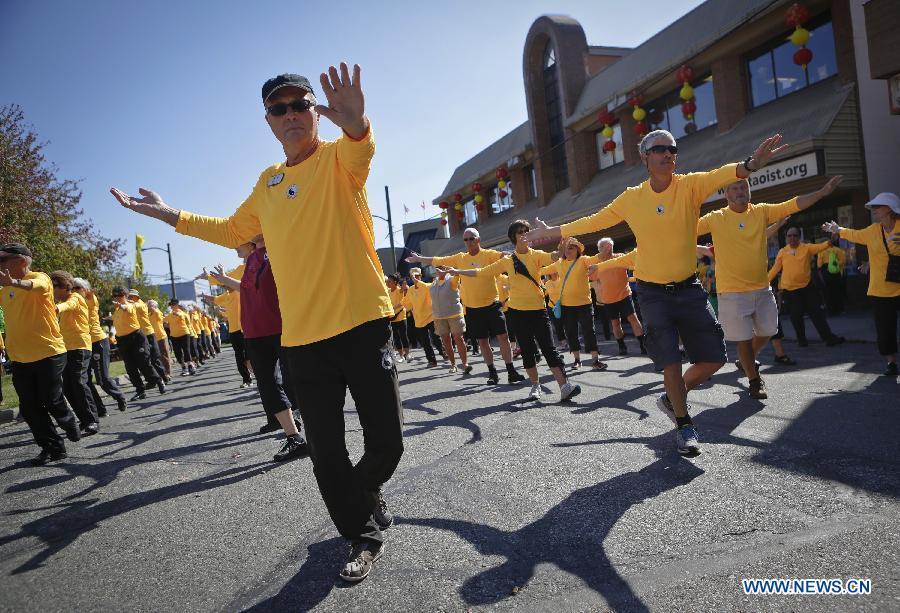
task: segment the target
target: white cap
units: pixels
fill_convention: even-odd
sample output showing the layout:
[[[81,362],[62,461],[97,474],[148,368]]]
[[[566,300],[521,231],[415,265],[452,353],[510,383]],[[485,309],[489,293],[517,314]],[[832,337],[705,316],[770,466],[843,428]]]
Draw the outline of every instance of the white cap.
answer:
[[[91,285],[86,279],[78,277],[74,277],[74,286],[77,288],[83,288],[91,291]]]
[[[889,192],[883,192],[872,198],[869,202],[865,204],[865,207],[870,209],[874,206],[887,206],[891,208],[894,213],[900,215],[900,197],[893,193]]]

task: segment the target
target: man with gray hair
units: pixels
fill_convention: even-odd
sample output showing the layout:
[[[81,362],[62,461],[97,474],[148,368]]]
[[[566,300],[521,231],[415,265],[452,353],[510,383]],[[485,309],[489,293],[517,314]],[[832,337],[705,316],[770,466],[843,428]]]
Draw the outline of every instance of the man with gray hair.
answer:
[[[740,164],[727,164],[713,171],[682,174],[675,173],[678,148],[672,134],[662,129],[646,134],[639,146],[641,159],[648,171],[648,179],[638,186],[630,187],[595,214],[558,227],[550,227],[536,219],[536,229],[528,233],[528,240],[552,239],[595,232],[626,221],[634,234],[638,247],[634,272],[638,280],[638,298],[646,329],[646,342],[649,353],[657,367],[663,369],[666,393],[657,399],[657,405],[676,426],[676,447],[681,455],[694,456],[700,453],[697,434],[688,411],[687,392],[708,379],[723,365],[727,358],[722,330],[708,301],[708,296],[696,277],[696,231],[701,205],[709,194],[764,167],[774,155],[786,149],[787,145],[780,145],[781,135],[770,136]],[[680,335],[692,365],[682,374],[682,358],[678,342]]]
[[[617,267],[599,271],[594,276],[594,280],[599,283],[598,299],[603,305],[604,313],[610,323],[619,348],[619,355],[626,355],[628,351],[625,342],[622,320],[628,321],[637,340],[642,354],[647,354],[644,342],[644,330],[636,315],[626,269]],[[600,261],[606,261],[625,254],[614,253],[614,242],[612,238],[604,237],[599,240],[597,244]]]
[[[497,337],[500,352],[505,364],[510,384],[521,382],[525,379],[515,368],[504,315],[501,309],[498,290],[495,277],[480,276],[478,277],[466,277],[460,284],[461,301],[465,308],[465,320],[468,331],[478,341],[484,361],[488,369],[488,384],[496,385],[499,381],[499,375],[493,363],[493,351],[490,344],[490,336]],[[483,268],[505,257],[502,252],[490,249],[482,249],[480,242],[480,235],[477,229],[469,227],[464,230],[462,238],[468,251],[441,257],[425,257],[413,252],[406,262],[463,269]]]

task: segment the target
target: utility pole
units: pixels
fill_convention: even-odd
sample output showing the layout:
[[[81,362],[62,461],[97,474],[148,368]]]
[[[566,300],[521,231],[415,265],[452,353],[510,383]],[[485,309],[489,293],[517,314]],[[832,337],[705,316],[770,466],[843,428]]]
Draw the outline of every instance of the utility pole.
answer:
[[[169,269],[170,285],[172,293],[171,298],[173,299],[177,299],[176,289],[173,269],[170,243],[167,243],[165,249],[157,247],[146,247],[141,249],[141,251],[154,250],[164,251],[167,252]]]
[[[392,224],[391,210],[389,192],[389,187],[385,184],[385,193],[387,213],[387,220],[389,232],[389,240],[391,252],[391,260],[393,271],[396,274],[397,268],[394,241],[394,236]]]

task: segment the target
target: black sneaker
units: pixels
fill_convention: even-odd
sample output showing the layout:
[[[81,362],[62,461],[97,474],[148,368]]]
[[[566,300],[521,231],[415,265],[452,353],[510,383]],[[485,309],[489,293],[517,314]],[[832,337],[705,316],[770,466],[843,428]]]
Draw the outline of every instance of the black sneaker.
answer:
[[[373,516],[381,531],[386,530],[392,526],[394,521],[394,518],[387,505],[386,501],[384,499],[383,494],[380,489],[377,493],[378,497],[378,502],[374,511],[373,512]]]
[[[499,374],[495,368],[491,367],[489,370],[488,375],[487,384],[492,385],[497,385],[499,382]]]
[[[76,442],[81,439],[81,433],[79,429],[78,424],[73,420],[70,428],[63,428],[69,441]]]
[[[281,429],[281,426],[278,424],[271,424],[267,423],[259,428],[259,433],[264,434],[268,433],[275,432]]]
[[[137,400],[141,400],[146,399],[146,392],[143,390],[141,390],[137,392],[128,400],[132,402],[133,402]]]
[[[159,394],[164,394],[166,393],[166,389],[165,384],[161,379],[157,383],[157,388],[159,392]]]
[[[51,451],[44,448],[39,454],[39,455],[31,460],[32,465],[37,466],[41,466],[53,461],[55,461],[67,458],[67,454],[65,450],[59,450]]]
[[[382,556],[384,549],[384,543],[379,543],[367,540],[359,540],[352,543],[352,547],[350,555],[347,562],[339,572],[339,576],[342,580],[353,583],[359,582],[363,580],[367,577],[376,561]]]
[[[535,363],[540,363],[542,359],[542,355],[539,353],[537,354],[535,354]]]
[[[883,376],[892,377],[898,377],[898,366],[896,362],[890,362],[887,366],[885,372],[884,370]]]
[[[98,422],[92,422],[87,424],[82,428],[83,432],[83,436],[90,436],[98,433],[100,429]]]
[[[463,369],[463,374],[466,375],[471,374],[472,370],[473,372],[473,368],[472,366],[467,364]]]
[[[288,437],[282,447],[274,456],[274,461],[279,462],[283,462],[305,457],[308,453],[308,445],[301,437]]]
[[[608,364],[603,362],[597,358],[592,361],[592,369],[598,371],[603,371],[608,368]]]
[[[826,346],[835,346],[843,343],[847,340],[844,337],[835,335],[825,341]]]
[[[779,364],[786,365],[795,365],[798,363],[795,361],[785,354],[774,358],[774,362]]]
[[[764,380],[759,377],[749,380],[749,397],[755,399],[767,399],[768,397]]]
[[[526,380],[526,378],[517,371],[513,371],[508,374],[508,384],[516,384]]]
[[[126,400],[122,399],[118,401],[118,410],[125,412],[127,405]]]
[[[101,410],[98,409],[98,417],[106,417],[108,413],[107,412],[105,408]]]

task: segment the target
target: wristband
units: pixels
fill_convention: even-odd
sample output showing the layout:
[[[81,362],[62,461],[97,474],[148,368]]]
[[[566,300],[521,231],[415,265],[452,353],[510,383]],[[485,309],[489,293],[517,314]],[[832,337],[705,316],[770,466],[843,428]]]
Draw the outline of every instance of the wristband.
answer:
[[[758,168],[754,170],[750,169],[749,164],[749,162],[753,159],[752,155],[746,158],[742,163],[744,167],[747,171],[751,173],[755,171],[760,169]]]

